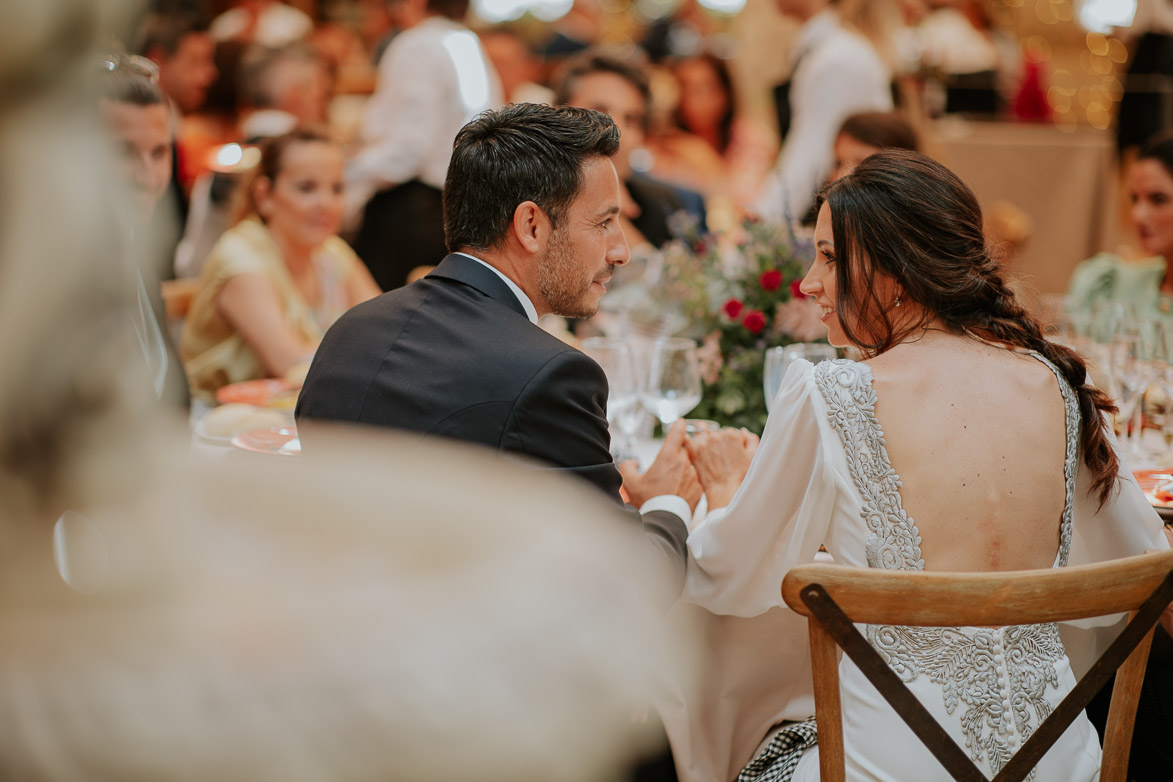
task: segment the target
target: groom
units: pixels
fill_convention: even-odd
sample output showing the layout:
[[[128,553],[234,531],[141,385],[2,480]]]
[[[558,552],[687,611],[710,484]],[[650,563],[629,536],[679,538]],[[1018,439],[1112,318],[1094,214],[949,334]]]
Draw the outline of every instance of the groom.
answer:
[[[610,158],[618,147],[619,133],[609,116],[586,109],[517,103],[479,116],[457,134],[443,194],[444,228],[450,253],[428,277],[353,308],[328,331],[315,356],[298,401],[297,420],[303,431],[316,419],[384,426],[478,443],[500,451],[526,456],[585,479],[619,501],[621,483],[632,504],[640,509],[646,534],[675,572],[682,577],[686,526],[701,491],[683,446],[685,435],[678,421],[653,465],[643,476],[625,466],[623,477],[611,459],[606,415],[607,379],[597,363],[538,327],[538,317],[550,313],[583,319],[594,314],[615,267],[628,262],[628,246],[619,225],[619,182]]]

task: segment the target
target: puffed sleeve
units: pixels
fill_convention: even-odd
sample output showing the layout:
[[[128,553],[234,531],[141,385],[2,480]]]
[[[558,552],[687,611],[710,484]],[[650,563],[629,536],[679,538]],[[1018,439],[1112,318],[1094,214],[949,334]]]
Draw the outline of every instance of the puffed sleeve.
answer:
[[[1078,565],[1138,555],[1148,550],[1163,550],[1169,547],[1162,530],[1164,524],[1141,490],[1128,465],[1120,458],[1118,484],[1103,505],[1099,504],[1098,494],[1091,492],[1092,475],[1082,461],[1079,465],[1073,507],[1073,526],[1069,565]],[[1108,423],[1108,435],[1114,447],[1118,448],[1115,438]]]
[[[1150,550],[1166,550],[1170,546],[1162,531],[1163,523],[1144,495],[1126,463],[1121,459],[1118,483],[1104,504],[1100,505],[1097,493],[1090,493],[1092,476],[1081,460],[1078,470],[1073,508],[1072,538],[1068,564],[1074,566],[1139,555]],[[1107,647],[1123,628],[1125,616],[1093,618],[1060,624],[1060,633],[1074,670],[1081,675]],[[1114,448],[1120,453],[1109,423],[1108,434]]]
[[[1120,258],[1109,253],[1101,253],[1079,263],[1073,271],[1068,291],[1070,306],[1076,312],[1090,312],[1094,301],[1112,298],[1116,287]]]
[[[797,563],[811,561],[825,537],[833,511],[838,485],[830,469],[828,444],[820,430],[826,419],[826,405],[816,385],[813,364],[800,359],[790,366],[773,405],[760,444],[743,483],[727,508],[711,511],[694,528],[687,539],[689,553],[684,598],[715,613],[750,617],[782,604],[780,588],[784,574]]]

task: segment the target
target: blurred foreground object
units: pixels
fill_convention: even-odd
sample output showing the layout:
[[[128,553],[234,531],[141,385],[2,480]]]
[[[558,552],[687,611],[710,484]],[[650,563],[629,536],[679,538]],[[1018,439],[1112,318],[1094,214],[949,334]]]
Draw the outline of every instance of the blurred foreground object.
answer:
[[[604,518],[613,512],[591,490],[454,446],[419,443],[388,449],[389,437],[347,432],[334,443],[316,438],[314,453],[295,460],[242,461],[231,471],[166,456],[176,448],[152,449],[151,490],[84,513],[88,529],[66,548],[71,572],[90,574],[89,595],[69,590],[51,567],[48,529],[10,530],[1,563],[0,633],[9,641],[0,664],[0,777],[31,780],[455,780],[611,780],[635,754],[628,716],[646,703],[645,673],[666,658],[650,651],[652,614],[640,595],[652,595],[629,576],[639,571],[636,531]],[[460,492],[438,485],[440,473],[459,477]]]
[[[463,450],[347,434],[315,443],[315,456],[276,462],[245,456],[227,470],[186,458],[188,434],[155,403],[131,323],[135,300],[122,259],[126,238],[112,215],[129,194],[113,189],[85,82],[96,43],[128,23],[119,3],[98,1],[82,6],[49,0],[16,7],[0,37],[0,82],[21,87],[0,92],[0,199],[6,228],[0,239],[0,488],[0,778],[23,780],[454,780],[582,780],[614,778],[634,753],[628,715],[639,711],[647,661],[663,670],[665,657],[643,646],[652,623],[637,582],[638,529],[625,528],[589,490]]]

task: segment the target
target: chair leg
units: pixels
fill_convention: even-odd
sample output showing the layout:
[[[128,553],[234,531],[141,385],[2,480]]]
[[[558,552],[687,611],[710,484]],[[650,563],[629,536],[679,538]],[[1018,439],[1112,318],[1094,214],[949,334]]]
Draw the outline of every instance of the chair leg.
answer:
[[[1117,672],[1106,723],[1101,764],[1101,782],[1126,782],[1132,738],[1140,692],[1143,682],[1153,635],[1152,629],[1138,644]]]
[[[812,654],[812,666],[813,686],[817,712],[817,727],[820,764],[820,778],[822,782],[843,782],[845,777],[844,748],[838,667],[839,662],[836,643],[815,618],[811,617],[808,622]]]

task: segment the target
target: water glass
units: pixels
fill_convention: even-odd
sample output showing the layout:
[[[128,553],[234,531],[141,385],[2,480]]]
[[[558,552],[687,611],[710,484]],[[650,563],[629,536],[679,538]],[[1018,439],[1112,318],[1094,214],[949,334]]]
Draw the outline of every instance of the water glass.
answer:
[[[607,419],[612,431],[612,453],[618,462],[635,456],[635,437],[643,412],[640,406],[639,387],[631,345],[624,339],[601,337],[592,337],[583,341],[582,350],[600,365],[608,379]]]
[[[653,346],[647,384],[640,396],[643,405],[658,418],[665,430],[699,404],[701,397],[701,379],[696,342],[690,339],[660,338]]]

